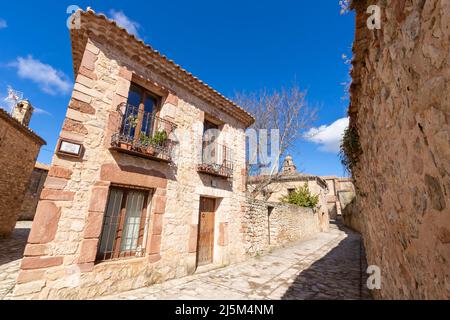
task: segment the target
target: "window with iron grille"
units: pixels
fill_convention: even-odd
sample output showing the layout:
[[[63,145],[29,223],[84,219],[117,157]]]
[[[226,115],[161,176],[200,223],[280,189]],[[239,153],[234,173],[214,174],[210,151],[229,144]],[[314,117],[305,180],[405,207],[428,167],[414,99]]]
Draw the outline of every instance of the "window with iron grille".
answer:
[[[204,126],[204,130],[202,146],[202,158],[200,163],[197,168],[198,172],[229,178],[231,178],[233,173],[233,167],[231,151],[226,145],[218,143],[219,126],[205,119]]]
[[[170,162],[172,157],[172,152],[174,144],[171,138],[171,134],[175,131],[176,125],[167,119],[159,117],[160,106],[160,98],[155,96],[143,88],[133,83],[130,88],[128,99],[126,103],[122,103],[116,108],[122,118],[122,122],[120,128],[114,132],[111,138],[111,147],[117,151],[161,161]]]
[[[116,187],[112,187],[109,193],[107,205],[105,213],[101,236],[100,245],[97,256],[97,260],[100,261],[130,257],[139,257],[144,255],[148,223],[147,206],[150,195],[150,191],[146,191]]]

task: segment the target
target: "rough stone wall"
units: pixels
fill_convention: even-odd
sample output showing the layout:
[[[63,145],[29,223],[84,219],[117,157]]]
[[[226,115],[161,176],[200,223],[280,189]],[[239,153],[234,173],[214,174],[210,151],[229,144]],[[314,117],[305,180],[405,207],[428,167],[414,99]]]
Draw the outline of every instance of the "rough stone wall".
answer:
[[[42,144],[32,137],[25,127],[21,128],[21,124],[0,109],[0,146],[1,150],[0,155],[0,237],[8,237],[14,229],[17,220],[21,210],[21,206],[35,162]]]
[[[173,278],[185,276],[195,272],[200,196],[219,198],[216,215],[215,230],[214,267],[242,260],[245,256],[242,244],[241,211],[245,198],[245,140],[244,125],[193,94],[183,87],[146,65],[140,65],[137,60],[109,45],[105,39],[90,38],[86,47],[60,137],[83,143],[84,151],[82,160],[55,155],[42,193],[14,293],[15,298],[52,299],[84,299],[106,294],[138,288]],[[119,104],[127,100],[130,84],[133,79],[163,97],[161,117],[171,117],[178,127],[175,133],[179,140],[178,149],[171,165],[128,155],[109,150],[111,136],[118,128],[120,121],[116,109]],[[95,263],[96,255],[109,186],[113,183],[154,189],[154,195],[149,209],[148,234],[144,257],[99,263]],[[224,123],[222,140],[233,149],[234,175],[231,181],[200,174],[196,170],[201,148],[201,135],[194,135],[194,128],[200,124],[200,133],[206,112]]]
[[[262,254],[274,248],[281,247],[294,242],[310,238],[318,234],[321,230],[320,213],[308,208],[302,208],[292,205],[249,199],[247,205],[243,221],[244,235],[245,252],[250,256]]]
[[[19,216],[19,221],[32,221],[34,218],[39,199],[44,186],[44,183],[47,177],[48,173],[48,169],[41,165],[39,165],[34,168],[25,194],[21,209],[21,212]]]
[[[357,202],[355,197],[350,203],[343,208],[342,213],[342,219],[344,224],[350,228],[362,234],[364,234],[365,230],[365,224],[364,217],[361,210],[357,207]]]
[[[313,176],[307,176],[300,179],[296,179],[275,181],[268,186],[268,189],[272,192],[267,202],[272,203],[280,203],[283,196],[287,195],[289,189],[294,189],[302,187],[307,183],[311,194],[315,195],[319,195],[319,203],[317,209],[320,219],[320,225],[323,232],[328,232],[329,228],[329,212],[327,204],[327,197],[328,191],[323,184],[318,182],[318,178]],[[261,195],[256,200],[263,200]],[[249,190],[251,190],[253,186],[249,185]]]
[[[354,1],[353,6],[357,13],[354,52],[353,84],[351,88],[350,125],[357,129],[362,150],[359,163],[353,171],[357,190],[357,203],[363,215],[365,228],[364,235],[369,265],[380,266],[382,274],[382,286],[380,291],[375,293],[376,298],[399,299],[450,299],[450,129],[449,44],[450,0],[396,0],[392,1]],[[378,4],[382,12],[381,30],[370,31],[365,24],[369,15],[365,13],[369,4]]]

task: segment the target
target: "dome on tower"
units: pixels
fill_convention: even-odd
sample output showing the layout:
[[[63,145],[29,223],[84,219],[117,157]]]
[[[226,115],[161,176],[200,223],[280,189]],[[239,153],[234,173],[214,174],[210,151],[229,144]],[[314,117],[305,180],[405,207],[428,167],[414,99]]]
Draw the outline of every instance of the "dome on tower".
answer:
[[[286,174],[287,175],[292,174],[296,174],[297,172],[297,168],[295,164],[294,163],[292,156],[288,155],[287,155],[283,163],[282,168],[282,174]]]

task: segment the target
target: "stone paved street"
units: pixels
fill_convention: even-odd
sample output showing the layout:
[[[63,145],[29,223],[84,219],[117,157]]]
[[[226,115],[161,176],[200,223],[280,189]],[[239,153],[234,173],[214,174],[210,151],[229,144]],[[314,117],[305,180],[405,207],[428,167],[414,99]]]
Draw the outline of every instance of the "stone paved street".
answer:
[[[15,281],[19,271],[20,264],[31,227],[32,222],[18,222],[15,230],[11,238],[7,239],[0,239],[0,301],[13,289]]]
[[[370,299],[370,295],[365,287],[366,278],[364,272],[366,265],[360,236],[356,233],[337,225],[331,225],[331,231],[327,233],[322,233],[316,238],[298,243],[290,247],[276,250],[266,256],[255,258],[248,261],[221,269],[198,274],[180,279],[171,280],[165,283],[112,296],[103,297],[99,299],[211,299],[215,300],[252,299]],[[19,270],[19,266],[31,224],[30,222],[19,222],[11,239],[0,239],[0,300],[4,298],[12,289]]]
[[[337,225],[332,225],[330,233],[323,233],[313,239],[299,243],[291,247],[277,250],[266,256],[255,258],[245,262],[225,268],[170,281],[166,283],[102,298],[100,299],[121,299],[125,300],[146,299],[207,299],[211,300],[258,299],[370,299],[370,294],[365,287],[366,279],[365,275],[366,265],[360,236],[356,233]]]

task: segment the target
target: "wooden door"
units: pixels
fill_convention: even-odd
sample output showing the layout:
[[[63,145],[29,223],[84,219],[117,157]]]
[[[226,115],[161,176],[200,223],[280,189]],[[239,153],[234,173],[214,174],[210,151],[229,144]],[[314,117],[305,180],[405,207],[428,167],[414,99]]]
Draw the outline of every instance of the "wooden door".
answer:
[[[200,207],[199,230],[198,238],[197,259],[197,265],[200,266],[209,264],[213,262],[214,240],[215,211],[215,200],[208,198],[200,198]]]

